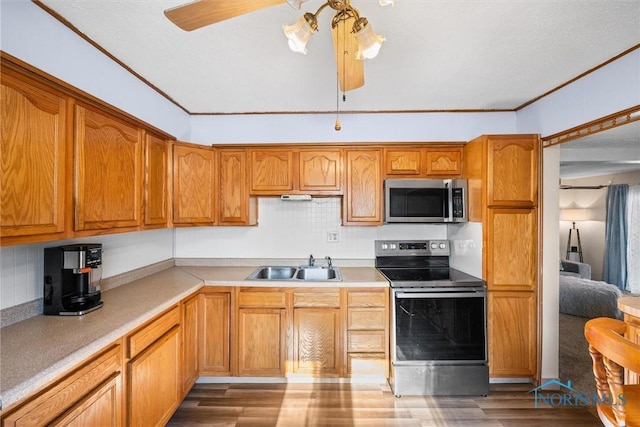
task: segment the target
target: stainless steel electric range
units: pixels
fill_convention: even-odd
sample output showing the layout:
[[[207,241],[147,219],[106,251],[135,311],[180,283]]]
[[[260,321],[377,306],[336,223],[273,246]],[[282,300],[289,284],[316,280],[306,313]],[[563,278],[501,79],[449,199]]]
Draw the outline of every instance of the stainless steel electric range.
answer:
[[[391,377],[390,382],[395,395],[487,395],[489,390],[489,378],[487,362],[486,286],[483,280],[449,267],[450,245],[448,240],[405,240],[399,241],[375,240],[376,267],[390,282],[392,289]]]

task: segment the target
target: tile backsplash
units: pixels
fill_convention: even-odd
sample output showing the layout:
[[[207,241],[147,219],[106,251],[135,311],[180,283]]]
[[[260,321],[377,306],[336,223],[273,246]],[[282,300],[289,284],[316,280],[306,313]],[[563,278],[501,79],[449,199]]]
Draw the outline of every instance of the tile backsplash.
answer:
[[[341,197],[315,198],[311,201],[297,202],[264,197],[259,199],[259,226],[247,227],[190,227],[98,236],[90,238],[0,248],[1,271],[0,278],[0,309],[16,306],[42,298],[43,248],[78,242],[97,242],[103,244],[103,278],[110,277],[172,258],[288,258],[303,259],[312,254],[317,258],[328,256],[337,259],[371,260],[375,258],[373,240],[381,239],[457,239],[457,248],[452,257],[452,266],[457,259],[457,267],[471,274],[476,272],[481,261],[481,226],[477,224],[454,225],[432,224],[398,224],[378,226],[353,226],[345,227],[341,225]],[[327,233],[337,233],[338,242],[328,242]]]

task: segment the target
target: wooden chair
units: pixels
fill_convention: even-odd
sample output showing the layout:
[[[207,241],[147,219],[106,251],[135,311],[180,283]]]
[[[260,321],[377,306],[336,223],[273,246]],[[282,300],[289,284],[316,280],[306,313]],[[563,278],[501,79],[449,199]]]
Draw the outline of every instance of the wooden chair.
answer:
[[[640,374],[640,345],[634,343],[623,336],[627,330],[627,324],[617,319],[600,317],[590,320],[586,323],[584,332],[589,345],[589,351],[593,361],[593,369],[599,401],[597,405],[598,415],[605,426],[640,426],[640,385],[624,385],[624,368]]]

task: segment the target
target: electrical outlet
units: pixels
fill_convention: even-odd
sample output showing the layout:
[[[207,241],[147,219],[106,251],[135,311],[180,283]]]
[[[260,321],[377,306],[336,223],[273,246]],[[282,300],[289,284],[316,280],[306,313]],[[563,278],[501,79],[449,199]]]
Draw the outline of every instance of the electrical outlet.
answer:
[[[334,243],[340,242],[339,241],[339,235],[337,231],[328,231],[327,234],[327,242]]]

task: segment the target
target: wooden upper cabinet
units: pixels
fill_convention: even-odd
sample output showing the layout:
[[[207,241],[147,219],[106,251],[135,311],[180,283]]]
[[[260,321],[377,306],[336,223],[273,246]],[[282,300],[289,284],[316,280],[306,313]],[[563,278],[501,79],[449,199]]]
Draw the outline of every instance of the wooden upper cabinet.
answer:
[[[67,200],[65,193],[66,186],[65,177],[66,157],[67,101],[65,97],[3,67],[0,97],[1,131],[0,155],[1,159],[1,235],[2,245],[25,243],[65,238],[65,204]]]
[[[448,148],[444,147],[432,148],[416,147],[406,147],[402,148],[384,147],[384,172],[386,177],[411,178],[436,177],[442,177],[446,176],[453,177],[459,176],[462,172],[462,147],[456,147]]]
[[[343,224],[362,225],[382,225],[383,215],[381,165],[382,149],[349,149],[345,151],[346,159],[346,189],[343,204]]]
[[[303,192],[309,192],[317,194],[342,194],[342,152],[340,149],[326,150],[309,150],[305,149],[298,152],[299,160],[299,182],[298,189]]]
[[[404,149],[384,148],[384,164],[386,176],[409,177],[419,177],[423,175],[424,151],[420,148],[406,148]]]
[[[134,230],[140,228],[142,215],[143,151],[143,131],[124,121],[88,106],[75,105],[75,163],[74,167],[76,208],[75,231],[112,232],[116,229],[123,231]]]
[[[462,148],[457,149],[437,150],[426,149],[426,176],[432,176],[444,175],[449,176],[459,176],[462,172]]]
[[[282,194],[285,192],[291,192],[294,188],[294,169],[293,151],[289,149],[256,149],[250,150],[251,180],[251,184],[250,189],[252,194]]]
[[[144,216],[144,224],[146,228],[159,228],[168,226],[169,210],[169,194],[168,187],[169,183],[170,145],[170,141],[161,138],[152,134],[147,133],[145,136],[145,166],[144,207],[145,211]]]
[[[257,198],[249,196],[248,167],[248,155],[246,150],[230,149],[218,149],[219,177],[219,194],[218,225],[257,225],[257,220],[258,209]]]
[[[173,148],[173,224],[182,226],[191,225],[211,225],[215,223],[215,188],[216,184],[215,173],[215,153],[212,148],[200,145],[184,143],[174,143]]]
[[[487,178],[486,182],[487,194],[487,206],[518,207],[537,207],[538,191],[539,136],[535,135],[494,135],[487,137],[486,147],[487,151]]]
[[[251,178],[250,193],[256,195],[276,195],[300,193],[319,195],[342,195],[342,152],[340,148],[315,149],[300,148],[295,146],[284,149],[250,149]]]

